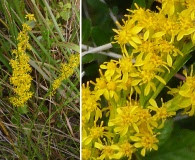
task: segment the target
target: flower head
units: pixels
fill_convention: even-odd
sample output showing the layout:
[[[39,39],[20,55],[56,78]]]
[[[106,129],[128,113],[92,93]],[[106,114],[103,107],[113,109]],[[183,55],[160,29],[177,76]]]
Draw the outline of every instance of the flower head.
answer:
[[[152,149],[157,150],[158,148],[157,144],[159,141],[156,136],[156,134],[153,134],[146,132],[142,133],[137,133],[133,136],[130,136],[131,140],[135,142],[134,145],[137,148],[141,148],[141,155],[144,156],[145,156],[145,155],[147,151],[151,151]]]

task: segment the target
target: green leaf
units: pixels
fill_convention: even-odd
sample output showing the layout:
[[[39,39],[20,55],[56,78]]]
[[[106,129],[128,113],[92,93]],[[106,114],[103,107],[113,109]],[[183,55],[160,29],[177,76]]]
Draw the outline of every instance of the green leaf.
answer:
[[[108,35],[107,34],[104,30],[100,29],[97,25],[96,27],[93,27],[91,31],[91,34],[92,38],[96,44],[97,45],[99,46],[110,42],[110,36]]]
[[[10,64],[9,66],[9,62],[5,57],[1,51],[0,49],[0,62],[2,62],[8,69],[10,72],[12,70]],[[0,63],[0,67],[1,69],[1,65]]]
[[[71,7],[71,5],[72,4],[68,3],[64,5],[63,8],[63,9],[60,13],[60,15],[65,21],[69,19],[70,18],[70,14],[71,10],[70,11]]]
[[[84,64],[92,62],[94,59],[94,54],[86,54],[86,55],[82,57],[82,64]]]
[[[195,131],[184,129],[182,129],[178,127],[178,128],[174,130],[173,134],[171,136],[166,142],[163,146],[160,147],[158,151],[149,153],[144,159],[145,160],[194,160],[195,154]]]
[[[82,43],[83,43],[87,42],[90,35],[91,28],[92,24],[91,26],[91,21],[88,19],[84,19],[83,17],[82,22]]]
[[[48,107],[47,107],[43,105],[43,107],[42,105],[40,109],[43,113],[47,113],[48,111]]]
[[[71,49],[79,53],[80,52],[80,48],[79,45],[73,43],[65,42],[60,42],[56,43],[53,43],[52,46],[59,46],[69,49]]]
[[[60,12],[60,16],[66,21],[70,18],[70,10],[68,10]]]
[[[18,109],[19,113],[24,114],[28,113],[29,112],[28,107],[29,106],[25,105],[22,107],[18,107]]]
[[[100,10],[103,12],[108,11],[108,9],[107,4],[97,0],[87,0],[87,3],[92,7],[95,9]]]
[[[173,130],[173,123],[174,125],[173,119],[168,119],[170,120],[166,120],[164,124],[164,127],[158,131],[161,133],[158,137],[159,141],[159,142],[158,146],[162,146],[168,139],[168,137],[169,139]]]

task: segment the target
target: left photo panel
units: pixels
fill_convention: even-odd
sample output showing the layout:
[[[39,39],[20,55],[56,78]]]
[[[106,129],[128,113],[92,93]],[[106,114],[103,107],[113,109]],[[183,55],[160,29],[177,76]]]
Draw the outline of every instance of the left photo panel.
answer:
[[[0,159],[5,160],[64,160],[73,160],[80,159],[80,44],[80,0],[59,0],[55,1],[45,0],[1,0],[0,7]]]

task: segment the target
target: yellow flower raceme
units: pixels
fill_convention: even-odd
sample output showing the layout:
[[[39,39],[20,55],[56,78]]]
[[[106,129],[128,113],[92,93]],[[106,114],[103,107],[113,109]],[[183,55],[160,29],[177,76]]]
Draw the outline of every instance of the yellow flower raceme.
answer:
[[[30,73],[32,70],[29,64],[30,59],[28,55],[26,54],[26,50],[31,50],[31,47],[29,43],[29,39],[28,32],[31,31],[31,27],[26,23],[25,22],[22,26],[22,31],[18,34],[17,41],[18,39],[17,49],[13,50],[12,53],[15,58],[10,60],[10,64],[12,68],[12,75],[10,78],[10,82],[13,86],[14,87],[13,90],[15,94],[16,95],[10,98],[10,102],[15,106],[24,106],[25,103],[31,98],[33,94],[30,90],[30,89],[32,78],[30,75]]]
[[[57,88],[59,88],[60,85],[62,81],[66,79],[71,76],[74,72],[75,69],[79,66],[80,60],[79,56],[81,56],[77,53],[75,54],[71,54],[71,56],[69,58],[69,62],[67,63],[62,64],[60,69],[60,73],[59,77],[55,79],[52,85],[52,90],[51,94],[54,94]]]

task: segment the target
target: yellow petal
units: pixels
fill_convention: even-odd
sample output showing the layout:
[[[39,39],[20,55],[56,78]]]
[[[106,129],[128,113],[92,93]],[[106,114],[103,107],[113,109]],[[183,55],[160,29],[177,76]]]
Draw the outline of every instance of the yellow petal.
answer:
[[[136,35],[137,34],[143,29],[143,27],[137,26],[136,26],[131,29],[131,33]]]
[[[155,78],[159,80],[161,83],[166,84],[165,80],[161,77],[156,75],[155,74]]]
[[[154,150],[158,150],[158,146],[155,144],[154,143],[152,147]]]
[[[158,38],[163,36],[164,34],[165,36],[165,32],[158,32],[154,34],[153,33],[152,38]]]
[[[158,108],[156,101],[154,99],[150,99],[149,102],[153,107],[157,107]]]
[[[136,143],[133,145],[137,148],[143,147],[142,146],[142,144],[140,143]]]
[[[148,83],[145,88],[144,91],[144,95],[147,96],[149,94],[150,90],[150,83]]]
[[[167,58],[167,62],[170,67],[172,66],[172,59],[170,55],[168,53]]]
[[[133,141],[139,141],[141,139],[139,137],[135,136],[130,136],[130,139]]]
[[[129,41],[129,44],[136,49],[137,49],[137,44],[133,41]]]
[[[131,84],[133,86],[134,86],[138,85],[141,80],[142,79],[137,79],[139,80],[133,80]]]
[[[146,150],[144,147],[141,151],[141,155],[144,156],[145,156]]]
[[[101,150],[102,149],[105,147],[101,144],[96,142],[95,143],[95,147]]]
[[[144,41],[146,41],[149,37],[149,30],[147,30],[144,34]]]
[[[195,28],[191,28],[187,30],[184,35],[189,35],[195,31]]]
[[[128,130],[128,126],[125,126],[120,134],[121,136],[122,137],[127,134]]]
[[[139,37],[131,37],[131,41],[132,40],[136,43],[138,44],[142,44],[142,42]]]
[[[177,37],[177,41],[179,41],[183,38],[184,34],[183,32],[180,32]]]

